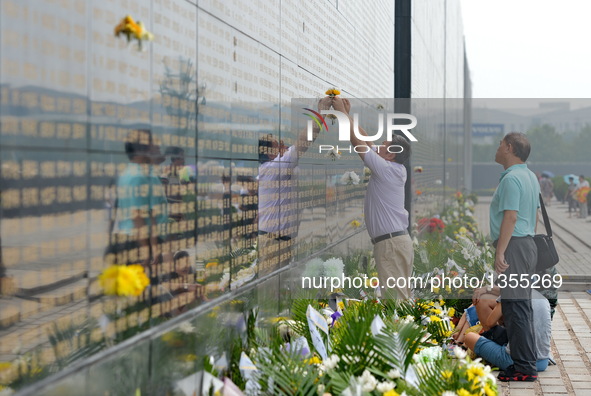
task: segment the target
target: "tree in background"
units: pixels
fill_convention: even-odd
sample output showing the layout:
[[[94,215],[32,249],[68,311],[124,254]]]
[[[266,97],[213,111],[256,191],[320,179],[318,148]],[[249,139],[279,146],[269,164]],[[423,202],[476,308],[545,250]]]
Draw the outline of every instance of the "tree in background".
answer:
[[[591,157],[590,158],[591,142],[591,125],[587,124],[579,133],[574,139],[571,147],[568,154],[568,160],[573,161],[589,161]]]
[[[545,124],[532,128],[527,132],[527,136],[530,141],[532,149],[529,159],[532,162],[555,162],[572,161],[568,148],[562,136],[558,134],[553,126]]]

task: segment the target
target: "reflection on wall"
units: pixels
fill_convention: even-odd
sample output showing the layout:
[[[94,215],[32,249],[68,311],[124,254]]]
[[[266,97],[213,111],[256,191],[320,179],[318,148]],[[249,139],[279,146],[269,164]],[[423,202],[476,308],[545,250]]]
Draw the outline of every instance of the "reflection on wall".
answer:
[[[367,183],[367,176],[356,154],[347,154],[335,163],[317,150],[332,137],[322,133],[307,151],[301,150],[299,116],[290,106],[293,98],[311,98],[305,105],[314,107],[327,88],[339,87],[346,97],[391,97],[393,93],[393,2],[381,2],[368,7],[360,2],[314,1],[302,14],[300,2],[275,0],[266,2],[160,0],[3,0],[0,4],[0,220],[0,362],[14,362],[0,377],[0,384],[20,388],[62,370],[83,359],[119,343],[204,304],[257,285],[249,304],[262,308],[261,316],[282,310],[290,291],[281,287],[276,271],[294,266],[325,248],[343,254],[363,217],[364,186],[342,183],[341,175],[354,170]],[[141,265],[150,283],[140,295],[125,297],[107,295],[98,277],[114,265]],[[140,49],[113,35],[113,29],[126,13],[143,22],[155,38]],[[433,163],[431,173],[444,160],[437,128],[453,119],[448,114],[445,121],[433,120],[423,132],[429,149],[416,151]],[[143,384],[149,369],[147,361],[135,356],[130,377]],[[111,362],[105,361],[76,376],[99,375]],[[90,380],[97,393],[103,394],[109,382]],[[157,345],[151,350],[145,342],[138,349],[156,354],[165,352]],[[267,155],[274,150],[281,152],[276,162]],[[425,184],[444,177],[438,174],[425,179]],[[204,352],[202,346],[193,345],[195,354]],[[237,306],[226,309],[238,316]],[[450,177],[448,184],[461,185]]]

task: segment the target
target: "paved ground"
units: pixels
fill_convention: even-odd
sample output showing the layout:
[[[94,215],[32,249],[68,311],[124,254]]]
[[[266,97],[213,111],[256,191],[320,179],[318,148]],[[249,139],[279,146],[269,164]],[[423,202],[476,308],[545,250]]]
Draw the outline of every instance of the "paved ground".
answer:
[[[566,281],[559,294],[559,303],[552,325],[553,330],[552,345],[553,354],[558,364],[550,367],[539,375],[539,381],[535,383],[500,383],[500,394],[524,396],[537,395],[591,395],[591,295],[585,292],[591,279],[591,218],[584,220],[573,216],[569,218],[566,206],[555,202],[548,210],[552,225],[555,241],[561,260],[557,268]],[[476,216],[482,233],[488,234],[488,206],[491,198],[482,198],[476,208]],[[538,232],[542,232],[543,226],[539,223]]]

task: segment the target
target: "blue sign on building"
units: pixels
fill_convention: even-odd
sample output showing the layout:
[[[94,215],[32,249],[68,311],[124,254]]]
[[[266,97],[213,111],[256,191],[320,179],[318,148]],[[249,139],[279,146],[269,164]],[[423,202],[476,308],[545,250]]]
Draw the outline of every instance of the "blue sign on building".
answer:
[[[500,134],[504,134],[504,124],[480,123],[472,123],[472,132],[473,136],[478,137],[496,136]]]

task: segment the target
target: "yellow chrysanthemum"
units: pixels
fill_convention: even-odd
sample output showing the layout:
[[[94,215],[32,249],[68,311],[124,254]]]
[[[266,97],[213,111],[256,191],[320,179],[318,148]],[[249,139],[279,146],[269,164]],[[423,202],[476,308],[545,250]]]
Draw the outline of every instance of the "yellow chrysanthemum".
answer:
[[[345,309],[345,306],[343,301],[339,301],[338,304],[337,304],[340,309],[343,310]]]
[[[357,228],[361,226],[361,224],[358,220],[354,220],[350,223],[353,228]]]
[[[485,395],[488,396],[497,396],[497,392],[491,388],[487,383],[484,388]]]
[[[441,373],[443,378],[447,380],[447,379],[451,378],[451,377],[453,374],[453,372],[448,370],[446,370]]]
[[[126,36],[126,37],[129,42],[132,38],[137,39],[141,46],[141,41],[150,41],[154,38],[153,34],[148,31],[147,30],[142,22],[136,22],[130,15],[126,15],[114,29],[114,33],[117,37],[122,34]]]
[[[181,361],[182,360],[185,362],[191,362],[196,360],[197,358],[198,357],[194,354],[186,354],[181,357]]]
[[[340,95],[341,93],[338,89],[334,89],[334,88],[326,91],[325,94],[331,96],[331,97],[333,96]]]
[[[322,362],[318,357],[314,356],[312,358],[306,359],[303,361],[307,364],[321,364]]]
[[[383,393],[383,396],[400,396],[400,394],[394,390],[393,389]]]
[[[448,312],[448,316],[450,317],[454,317],[455,313],[455,309],[454,308],[450,308]]]
[[[468,378],[471,382],[475,379],[479,379],[477,380],[481,379],[479,378],[485,376],[485,372],[483,367],[479,366],[471,366],[467,371]]]
[[[437,322],[441,321],[441,318],[435,315],[432,315],[430,316],[431,322]]]
[[[0,371],[3,371],[12,367],[12,363],[10,362],[0,362]]]
[[[99,282],[106,295],[133,296],[139,296],[149,284],[149,280],[145,273],[144,268],[140,265],[121,266],[117,265],[114,265],[102,271],[104,272],[99,276]]]

